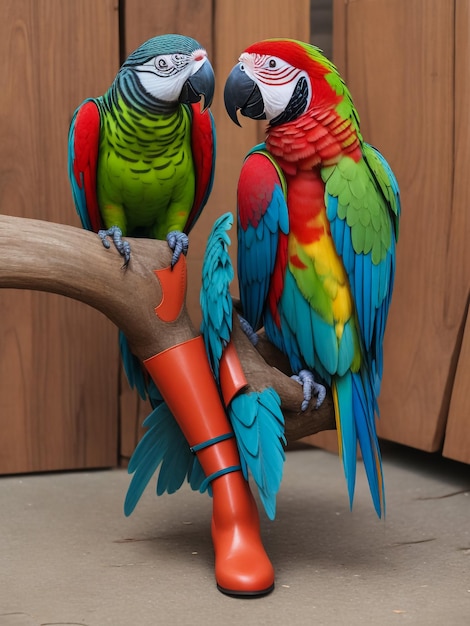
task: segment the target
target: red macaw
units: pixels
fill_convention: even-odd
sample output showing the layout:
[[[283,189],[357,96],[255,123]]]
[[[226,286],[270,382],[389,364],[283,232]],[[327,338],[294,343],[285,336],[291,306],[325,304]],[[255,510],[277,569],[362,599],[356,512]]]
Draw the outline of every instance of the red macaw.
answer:
[[[380,517],[385,508],[381,460],[375,425],[375,415],[382,374],[382,343],[394,280],[395,254],[400,206],[398,185],[389,165],[378,151],[363,141],[351,95],[334,65],[314,46],[293,40],[274,39],[253,44],[242,53],[225,86],[225,106],[232,120],[238,124],[237,110],[249,118],[268,120],[265,143],[253,148],[244,162],[238,182],[238,272],[243,315],[255,330],[263,326],[269,339],[289,357],[293,372],[303,374],[304,368],[314,372],[332,389],[339,442],[351,505],[355,486],[357,440],[360,445],[375,508]]]

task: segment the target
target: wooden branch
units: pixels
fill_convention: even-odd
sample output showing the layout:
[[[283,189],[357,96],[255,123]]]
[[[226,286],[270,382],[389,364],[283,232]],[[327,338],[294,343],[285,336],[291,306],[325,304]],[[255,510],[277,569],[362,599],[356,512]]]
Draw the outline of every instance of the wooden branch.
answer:
[[[78,228],[37,220],[0,215],[0,288],[30,289],[55,293],[79,300],[99,310],[124,332],[134,353],[141,361],[182,341],[194,338],[197,334],[185,306],[175,322],[165,323],[155,315],[154,310],[161,300],[162,291],[153,271],[170,265],[171,253],[165,241],[128,238],[132,249],[132,259],[127,269],[121,269],[122,260],[113,245],[108,251],[103,247],[96,234]],[[279,394],[286,423],[286,437],[289,442],[323,430],[335,428],[332,400],[329,393],[320,410],[308,409],[302,414],[299,409],[302,401],[301,387],[282,372],[286,367],[283,357],[262,337],[258,351],[253,347],[236,321],[234,328],[233,339],[251,389],[260,390],[272,385]]]

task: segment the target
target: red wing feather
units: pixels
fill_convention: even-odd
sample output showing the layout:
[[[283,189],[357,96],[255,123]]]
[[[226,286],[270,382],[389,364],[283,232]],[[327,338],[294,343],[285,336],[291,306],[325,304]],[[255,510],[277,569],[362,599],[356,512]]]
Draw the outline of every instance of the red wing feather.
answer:
[[[78,110],[74,121],[73,134],[73,173],[76,184],[81,191],[76,198],[77,208],[83,224],[87,217],[92,230],[97,231],[102,228],[102,224],[97,196],[97,167],[100,130],[100,115],[98,107],[93,100],[88,100]]]
[[[192,208],[185,227],[185,232],[188,233],[194,225],[207,201],[211,191],[214,176],[215,156],[215,134],[213,118],[209,110],[201,114],[199,102],[191,105],[192,113],[192,120],[191,141],[196,183],[194,200]]]

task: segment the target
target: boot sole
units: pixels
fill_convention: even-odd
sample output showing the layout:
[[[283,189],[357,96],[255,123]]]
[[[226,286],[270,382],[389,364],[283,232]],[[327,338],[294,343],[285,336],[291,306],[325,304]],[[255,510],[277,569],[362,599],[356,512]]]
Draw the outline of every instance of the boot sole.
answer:
[[[267,588],[263,590],[245,591],[239,591],[235,590],[227,589],[217,584],[217,589],[226,595],[241,598],[250,598],[261,597],[267,595],[273,591],[275,586],[274,583]]]

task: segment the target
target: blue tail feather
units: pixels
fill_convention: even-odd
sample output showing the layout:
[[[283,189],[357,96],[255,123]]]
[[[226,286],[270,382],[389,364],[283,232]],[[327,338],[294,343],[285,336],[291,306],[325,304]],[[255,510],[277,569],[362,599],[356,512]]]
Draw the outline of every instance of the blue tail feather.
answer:
[[[147,393],[146,389],[147,385],[146,379],[143,367],[141,362],[130,350],[127,339],[122,331],[119,331],[119,342],[122,361],[125,373],[130,386],[132,389],[136,389],[143,400],[147,399]]]
[[[355,488],[356,476],[357,448],[357,439],[356,426],[353,409],[353,397],[351,372],[347,372],[343,377],[335,377],[333,383],[333,393],[336,394],[335,409],[337,420],[337,426],[340,439],[340,443],[343,465],[348,491],[350,506],[352,509]]]
[[[353,501],[355,486],[357,445],[358,441],[375,509],[379,517],[384,513],[384,490],[380,450],[375,428],[376,397],[370,380],[366,370],[355,373],[348,372],[344,377],[336,377],[333,384],[337,397],[337,411],[339,424],[338,429],[341,434],[342,457],[350,502],[351,507]]]
[[[130,515],[133,511],[149,482],[160,466],[156,490],[158,496],[165,492],[173,493],[179,489],[186,477],[192,489],[199,490],[205,477],[199,462],[191,450],[177,422],[165,403],[161,402],[147,417],[143,423],[144,427],[148,429],[138,444],[130,460],[128,467],[128,472],[133,475],[126,497],[124,505],[124,511],[126,516]]]
[[[353,402],[358,440],[374,506],[379,517],[385,513],[385,499],[380,449],[374,423],[375,417],[376,397],[366,372],[359,372],[352,375],[353,381]]]

